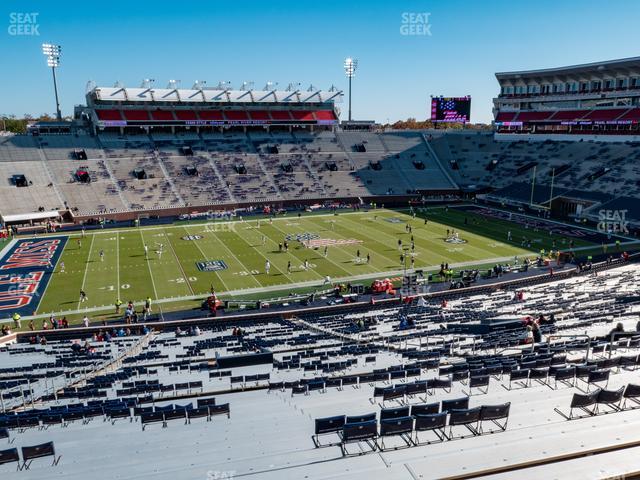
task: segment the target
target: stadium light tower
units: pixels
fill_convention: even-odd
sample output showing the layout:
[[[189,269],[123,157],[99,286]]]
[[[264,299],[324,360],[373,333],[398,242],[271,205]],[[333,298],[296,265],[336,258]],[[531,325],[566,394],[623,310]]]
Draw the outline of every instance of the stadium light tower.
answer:
[[[352,78],[354,77],[356,69],[357,69],[358,63],[357,59],[349,57],[345,59],[344,64],[345,73],[349,80],[349,104],[348,115],[348,119],[350,122],[352,118],[351,111],[351,92]]]
[[[62,120],[58,96],[56,75],[55,70],[60,64],[61,50],[61,46],[57,45],[50,44],[44,43],[46,44],[42,44],[42,49],[43,53],[47,58],[47,65],[52,68],[53,79],[56,104],[56,112],[57,120],[60,121]]]

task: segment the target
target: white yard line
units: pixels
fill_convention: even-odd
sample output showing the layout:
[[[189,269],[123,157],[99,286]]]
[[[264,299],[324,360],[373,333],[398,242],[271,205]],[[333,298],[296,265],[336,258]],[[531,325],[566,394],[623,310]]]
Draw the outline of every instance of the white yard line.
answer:
[[[91,231],[91,235],[112,234],[116,231],[121,232],[133,232],[137,229],[152,230],[161,230],[181,228],[204,227],[211,225],[239,224],[245,221],[253,221],[259,218],[251,217],[247,220],[209,220],[198,223],[190,223],[189,221],[179,220],[172,224],[157,226],[125,227],[113,227],[109,229],[98,229]],[[83,233],[68,233],[61,232],[55,233],[39,234],[37,237],[33,236],[20,237],[19,240],[33,238],[40,238],[50,236],[61,236],[74,237],[81,236]],[[369,214],[373,211],[346,211],[339,214],[342,215],[358,215]],[[335,213],[327,213],[325,214],[318,214],[303,216],[303,218],[335,217]],[[291,216],[275,218],[272,221],[277,222],[297,220],[297,217]],[[393,212],[393,210],[383,209],[378,209],[377,212]],[[260,217],[260,221],[269,221],[269,218]],[[176,222],[183,222],[180,225]]]
[[[341,252],[345,254],[349,257],[353,258],[353,255],[349,252],[348,248],[356,248],[358,249],[363,248],[368,251],[372,251],[370,247],[366,247],[366,246],[363,240],[362,243],[349,246],[331,246],[331,249],[339,250]],[[335,231],[336,230],[330,229],[330,235],[339,237],[343,239],[348,239],[353,238],[353,235],[349,236]],[[384,254],[380,254],[376,253],[380,257],[388,259],[392,263],[396,263],[397,260]],[[345,271],[345,268],[333,261],[327,257],[323,257],[332,263],[337,266],[342,270]],[[375,276],[376,270],[374,266],[365,264],[370,268],[372,268],[371,274]],[[353,229],[342,226],[343,230],[355,231]],[[371,239],[372,241],[376,241],[377,243],[381,243],[374,240],[372,236],[368,236],[367,240]],[[307,217],[307,221],[311,218]]]
[[[479,209],[495,210],[504,213],[510,213],[514,216],[512,217],[519,216],[532,220],[534,222],[539,222],[541,223],[546,222],[569,228],[574,228],[600,235],[604,235],[603,232],[598,231],[598,230],[575,223],[564,222],[549,218],[542,218],[533,216],[525,213],[509,211],[510,210],[504,210],[498,207],[474,204],[458,204],[448,206],[452,208],[473,207]],[[632,237],[618,234],[612,236],[629,240],[634,243],[635,239]],[[516,223],[512,220],[504,219],[496,219],[514,223]],[[478,214],[478,212],[474,212],[471,210],[472,213]]]
[[[15,239],[12,239],[4,246],[0,252],[0,259],[3,259],[4,257],[13,246],[19,240]]]
[[[168,236],[165,230],[164,235],[170,247],[174,257],[177,263],[185,281],[192,295],[195,295],[195,292],[183,267],[177,255],[169,237]]]
[[[384,247],[389,247],[398,254],[402,253],[397,250],[397,242],[398,238],[393,234],[387,233],[381,230],[368,226],[363,222],[360,224],[356,223],[354,228],[345,225],[341,225],[340,228],[358,235],[358,226],[368,231],[371,230],[373,234],[367,234],[367,241],[374,242]],[[398,257],[383,253],[373,251],[377,256],[388,259],[391,263],[396,264],[398,263]],[[383,242],[378,236],[383,235],[390,238],[390,244],[388,245]],[[371,251],[371,247],[366,247],[363,243],[363,248],[367,248]],[[402,233],[399,230],[397,233]],[[345,238],[343,235],[339,234]]]
[[[114,227],[109,229],[93,231],[92,235],[107,234],[112,234],[116,231],[123,232],[132,232],[136,228],[140,228],[146,230],[156,230],[204,226],[212,224],[218,225],[239,223],[240,220],[209,220],[199,223],[187,223],[180,225],[174,224],[159,226],[125,227]],[[517,212],[511,212],[514,216],[518,215],[529,218],[533,220],[550,222],[560,226],[579,229],[598,234],[603,234],[594,229],[580,225],[551,219],[542,219]],[[361,215],[391,213],[398,212],[394,209],[380,208],[379,209],[364,211],[339,211],[339,216],[350,215]],[[503,212],[508,212],[496,207],[481,206],[474,204],[457,204],[455,205],[450,205],[450,208],[473,207],[480,209],[485,208]],[[57,232],[59,233],[40,234],[37,238],[52,236],[63,236],[72,237],[81,236],[81,233],[71,233]],[[335,213],[324,213],[322,214],[306,215],[302,217],[308,219],[326,217],[335,217]],[[297,219],[294,215],[285,217],[273,218],[274,222],[289,221]],[[625,238],[634,244],[635,239],[628,237],[618,235],[619,238]],[[426,207],[434,209],[443,207],[434,205]],[[21,239],[36,238],[35,236],[18,238]],[[260,218],[261,221],[269,221],[265,218]],[[175,222],[187,222],[189,221],[178,220]],[[250,217],[250,220],[258,220]],[[402,208],[398,210],[407,210]],[[445,225],[445,223],[437,222]]]
[[[483,247],[477,245],[470,241],[463,246],[467,248],[467,251],[462,253],[468,258],[490,256],[493,252]],[[412,235],[426,242],[429,246],[438,247],[442,246],[443,241],[433,236],[433,231],[425,232],[424,229],[416,228]],[[370,226],[363,223],[362,228],[373,233],[367,237],[374,238],[375,231],[393,240],[392,244],[395,249],[397,238],[396,233],[402,234],[401,230],[393,234],[378,230]],[[513,255],[532,255],[534,252],[516,246],[505,243],[505,247],[509,247],[520,251],[518,252],[514,251]],[[470,231],[466,231],[469,235],[480,241],[487,240],[492,240],[488,237],[481,236]],[[435,221],[430,222],[439,226],[444,230],[448,225]],[[422,249],[426,253],[430,253],[430,248],[420,248],[418,254]],[[345,226],[344,228],[353,231],[356,229]],[[346,222],[355,223],[347,218]],[[421,264],[417,264],[417,268],[422,268]],[[403,247],[408,244],[403,242]],[[473,255],[474,251],[478,255]],[[409,217],[408,222],[412,220]]]
[[[116,236],[116,262],[117,288],[117,299],[120,299],[120,276],[119,255],[119,233],[117,233]]]
[[[252,276],[253,281],[259,286],[242,289],[230,290],[219,274],[216,274],[224,289],[220,294],[236,295],[275,291],[311,286],[319,286],[318,282],[313,280],[289,284],[278,284],[265,287]],[[81,288],[84,289],[89,267],[95,235],[103,234],[116,235],[118,293],[120,289],[119,251],[119,240],[118,236],[129,232],[133,233],[134,228],[123,228],[92,232],[89,255],[87,259]],[[144,244],[144,238],[142,230],[163,230],[181,228],[189,233],[188,229],[202,227],[209,225],[229,225],[234,226],[240,222],[239,220],[196,223],[185,223],[178,225],[168,225],[153,227],[139,227],[139,232]],[[476,259],[459,263],[450,263],[455,269],[466,266],[481,265],[506,261],[510,261],[514,256],[507,256],[499,258]],[[158,303],[164,303],[191,300],[201,298],[203,294],[195,294],[190,296],[170,297],[159,300],[154,279],[149,262],[147,261],[153,288]],[[376,276],[382,277],[401,274],[402,270],[383,272],[373,272],[352,276],[337,278],[333,281],[354,281],[360,279],[372,278]],[[66,236],[69,240],[73,237],[78,237],[82,233],[72,234],[55,233],[57,234],[39,235],[35,237],[23,237],[12,240],[1,249],[3,256],[17,241],[52,236]],[[58,312],[64,314],[104,311],[107,306],[97,306],[80,310],[81,301],[78,301],[77,310]],[[289,216],[274,219],[274,229],[283,232],[275,226],[276,222],[296,222],[296,217]],[[312,221],[317,217],[334,217],[333,213],[311,215],[303,217],[305,221]],[[362,212],[342,212],[340,216],[369,215],[374,211]],[[216,241],[220,242],[223,246],[240,265],[245,266],[226,246],[222,240],[216,237]],[[566,227],[573,227],[593,232],[593,230],[577,225],[555,222]],[[587,246],[575,248],[575,252],[596,248],[596,244]],[[379,215],[388,212],[394,214],[394,210],[381,209],[376,211]],[[621,243],[622,246],[640,243],[636,240]],[[196,241],[196,246],[202,255],[206,256]],[[434,266],[421,268],[438,270],[439,266]],[[46,315],[37,315],[29,318],[46,318]],[[607,244],[610,248],[616,245],[613,241]],[[350,223],[355,223],[355,218],[351,217]],[[270,242],[277,243],[268,236],[267,237]],[[371,228],[367,224],[364,228]],[[522,258],[528,255],[523,253]],[[336,263],[328,259],[332,263]]]
[[[209,260],[208,259],[208,257],[201,248],[197,241],[194,241],[195,244],[200,253],[203,257],[203,261]],[[215,272],[219,280],[222,284],[225,289],[229,288],[228,287],[222,279],[222,277],[219,273]],[[187,226],[183,226],[183,227],[187,235],[191,235],[191,234],[188,229],[187,231]],[[224,243],[218,239],[216,236],[216,241],[221,243],[224,247]],[[234,258],[238,261],[238,260],[234,255]],[[242,262],[238,262],[242,265],[243,266]]]
[[[254,249],[257,252],[266,260],[268,260],[268,257],[255,247],[250,244],[244,237],[244,236],[239,234],[238,237],[242,239],[249,247]],[[272,239],[268,235],[260,234],[261,235],[258,241],[261,242],[262,240],[262,236],[264,236],[268,242],[273,242],[275,246],[279,243]],[[280,272],[284,276],[291,281],[292,279],[289,274],[272,265],[276,271]],[[296,262],[300,260],[291,253],[286,251],[288,256],[295,260]],[[257,227],[255,230],[259,233],[260,231]],[[279,229],[276,230],[280,231]]]
[[[322,256],[322,258],[331,263],[335,266],[341,271],[345,271],[347,270],[335,262],[327,256],[327,257]],[[274,229],[280,232],[285,236],[288,234],[284,231],[278,228],[274,225],[271,225]],[[311,271],[322,279],[324,279],[324,276],[312,269]],[[289,255],[291,255],[297,260],[295,261],[299,261],[299,259],[291,254]],[[276,243],[275,240],[274,243]]]
[[[90,244],[90,248],[88,256],[85,263],[85,270],[81,287],[82,290],[84,290],[88,271],[91,258],[92,249],[95,236],[92,236]],[[81,301],[79,298],[77,309],[79,310],[80,308]]]
[[[54,265],[51,273],[51,277],[47,283],[45,288],[42,294],[39,298],[37,305],[35,305],[35,310],[36,312],[39,308],[40,304],[45,297],[48,288],[53,281],[53,275],[58,264],[61,260],[64,253],[64,250],[71,240],[67,239],[67,241],[56,263],[56,265]],[[0,254],[0,258],[2,258],[1,256]]]
[[[159,300],[152,271],[151,268],[149,259],[148,254],[146,255],[145,256],[145,261],[147,264],[150,275],[152,285],[154,293],[154,300],[158,301]],[[141,228],[140,231],[139,231],[143,245],[143,249],[144,248],[145,242],[142,232]]]
[[[233,251],[228,248],[224,241],[217,237],[216,233],[212,233],[214,234],[216,239],[224,248],[234,259],[236,261],[244,268],[246,268],[245,264],[237,258],[237,257],[233,252]],[[262,284],[252,275],[248,275],[260,286],[262,286]],[[197,243],[196,241],[196,244],[203,255],[205,255],[204,254]],[[189,235],[190,234],[186,228],[185,229]],[[231,232],[235,234],[235,231]],[[207,259],[205,256],[205,260]]]
[[[229,296],[240,295],[247,295],[257,293],[279,291],[308,287],[322,287],[321,283],[317,280],[312,280],[290,284],[279,284],[266,287],[259,287],[215,292],[219,295],[225,295]],[[403,269],[374,273],[369,273],[352,276],[336,278],[332,279],[334,283],[344,283],[370,279],[375,277],[380,278],[399,276],[403,274]],[[450,265],[453,269],[484,264],[494,264],[513,260],[513,256],[486,259],[481,262],[475,261],[464,262]],[[207,294],[205,294],[158,299],[155,303],[161,304],[175,302],[202,299]],[[104,306],[102,307],[95,307],[78,311],[70,310],[72,311],[57,312],[58,315],[68,315],[80,313],[106,311],[108,307]],[[23,317],[24,320],[45,318],[49,315],[40,315]],[[441,265],[432,265],[423,268],[428,271],[435,271],[439,269]],[[145,300],[137,300],[136,304]]]

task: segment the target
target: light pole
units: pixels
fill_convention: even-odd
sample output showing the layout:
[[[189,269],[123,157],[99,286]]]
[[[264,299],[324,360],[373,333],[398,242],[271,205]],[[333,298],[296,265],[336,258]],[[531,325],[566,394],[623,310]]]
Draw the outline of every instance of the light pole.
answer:
[[[43,54],[47,57],[47,65],[52,68],[52,72],[54,85],[54,89],[56,104],[56,116],[58,121],[62,120],[58,96],[56,76],[55,68],[59,66],[61,53],[61,46],[57,45],[49,44],[43,44],[42,47]]]
[[[356,69],[357,69],[358,63],[357,59],[349,57],[345,59],[344,64],[345,73],[349,80],[349,97],[348,118],[349,122],[352,120],[351,109],[351,92],[352,78],[354,77]]]

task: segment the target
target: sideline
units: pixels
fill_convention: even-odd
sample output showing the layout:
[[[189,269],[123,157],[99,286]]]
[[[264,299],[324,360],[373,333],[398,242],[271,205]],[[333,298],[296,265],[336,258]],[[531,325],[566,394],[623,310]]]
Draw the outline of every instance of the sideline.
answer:
[[[266,287],[255,287],[215,292],[220,296],[225,295],[230,296],[245,295],[309,287],[321,287],[323,283],[316,280],[294,283],[273,285]],[[381,278],[402,275],[405,270],[400,269],[388,271],[336,278],[333,279],[333,283],[343,283],[371,279],[377,277]],[[514,261],[514,256],[505,256],[478,260],[473,260],[449,265],[454,269]],[[155,300],[156,305],[183,301],[204,300],[208,293],[204,293],[185,296],[164,298]],[[59,316],[87,313],[106,312],[112,308],[109,304],[84,309],[53,312]],[[24,316],[21,320],[34,320],[47,318],[53,313],[49,312],[30,316]],[[440,265],[421,267],[421,270],[428,271],[438,270]],[[595,246],[587,246],[574,249],[576,251],[591,249]],[[632,242],[627,242],[621,245],[640,244],[640,240]],[[137,300],[133,303],[140,303],[145,300]],[[526,256],[519,256],[519,258],[526,258]]]

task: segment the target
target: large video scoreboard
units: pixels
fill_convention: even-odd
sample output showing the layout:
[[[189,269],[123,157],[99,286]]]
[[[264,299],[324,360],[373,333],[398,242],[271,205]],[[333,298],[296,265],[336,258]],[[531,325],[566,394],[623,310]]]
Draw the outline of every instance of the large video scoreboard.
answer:
[[[470,96],[460,97],[432,97],[431,102],[431,121],[439,123],[466,123],[470,121],[470,112],[471,98]]]

